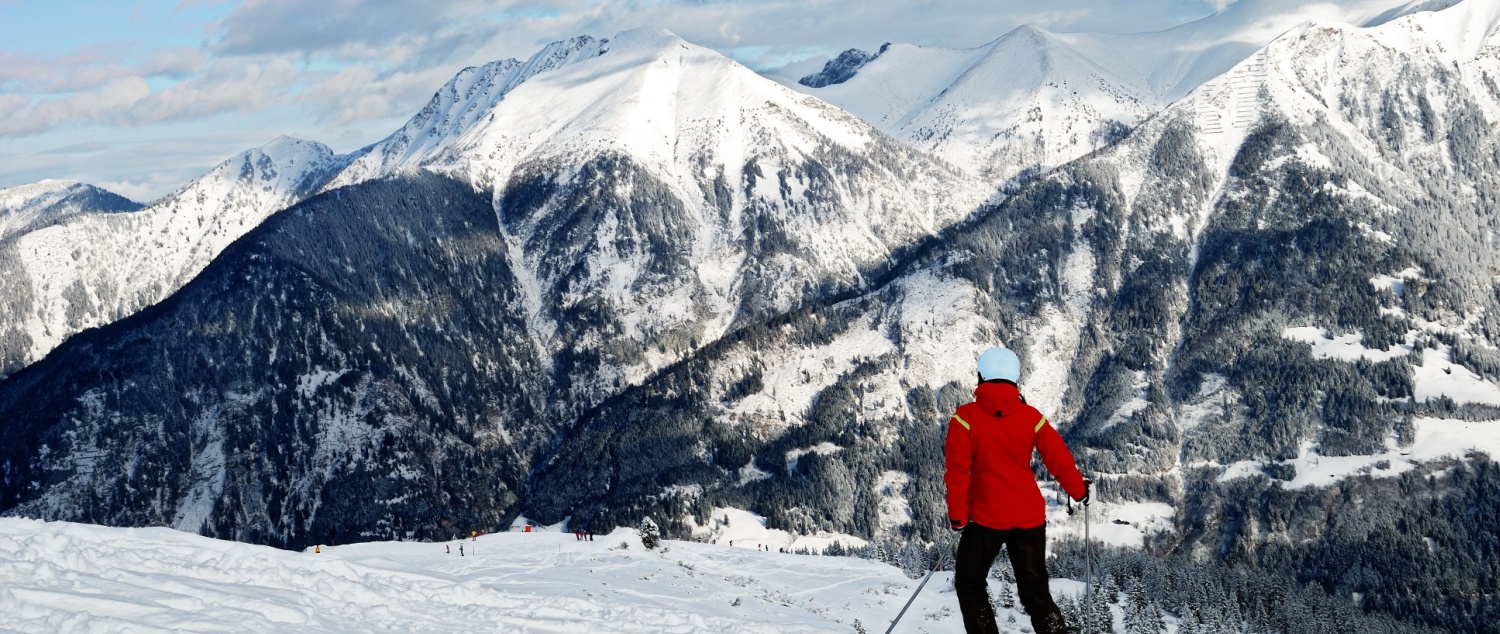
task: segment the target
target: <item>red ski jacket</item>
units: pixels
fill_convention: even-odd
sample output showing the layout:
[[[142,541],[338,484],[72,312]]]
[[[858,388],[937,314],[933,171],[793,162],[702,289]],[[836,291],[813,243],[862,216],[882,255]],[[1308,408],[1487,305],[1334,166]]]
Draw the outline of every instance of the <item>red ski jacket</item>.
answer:
[[[975,401],[961,406],[950,420],[945,445],[945,457],[948,515],[950,519],[965,524],[971,521],[992,529],[1033,528],[1045,524],[1045,504],[1031,467],[1033,451],[1038,450],[1048,470],[1068,494],[1076,500],[1085,496],[1085,484],[1071,454],[1060,435],[1039,411],[1023,402],[1016,386],[1008,383],[986,382],[975,388]]]

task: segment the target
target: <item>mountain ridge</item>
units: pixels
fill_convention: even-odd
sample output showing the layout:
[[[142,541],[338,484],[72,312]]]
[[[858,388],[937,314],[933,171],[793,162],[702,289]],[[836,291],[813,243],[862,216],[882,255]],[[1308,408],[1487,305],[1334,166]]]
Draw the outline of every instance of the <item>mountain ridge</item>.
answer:
[[[973,386],[971,350],[1004,342],[1026,360],[1022,389],[1061,429],[1107,500],[1154,509],[1156,520],[1110,522],[1146,549],[1254,566],[1428,625],[1478,632],[1496,605],[1484,592],[1497,557],[1482,504],[1500,483],[1485,451],[1500,451],[1500,281],[1492,200],[1499,199],[1500,4],[1471,2],[1360,26],[1314,22],[1288,31],[1130,131],[1051,171],[1025,175],[979,209],[928,207],[929,217],[905,218],[901,200],[930,198],[957,177],[939,162],[820,102],[768,86],[728,59],[652,29],[611,37],[608,52],[534,74],[391,175],[323,192],[255,229],[178,294],[138,315],[66,342],[56,354],[0,383],[0,417],[17,441],[5,448],[4,511],[125,524],[165,523],[222,537],[289,545],[504,523],[520,514],[547,523],[586,517],[608,527],[655,514],[670,532],[708,524],[713,508],[749,508],[789,532],[836,531],[872,540],[931,540],[946,533],[941,486],[942,422]],[[904,49],[897,44],[866,67],[866,81]],[[1050,36],[1028,28],[1012,42]]]
[[[134,211],[144,206],[107,190],[75,181],[49,179],[30,184],[0,189],[0,241],[60,222],[73,215],[107,212]]]
[[[228,244],[269,215],[312,193],[340,161],[326,146],[282,136],[261,147],[241,153],[150,206],[123,213],[75,215],[45,227],[9,238],[0,247],[0,297],[6,298],[0,305],[0,376],[42,357],[75,332],[121,318],[165,297],[193,277]]]

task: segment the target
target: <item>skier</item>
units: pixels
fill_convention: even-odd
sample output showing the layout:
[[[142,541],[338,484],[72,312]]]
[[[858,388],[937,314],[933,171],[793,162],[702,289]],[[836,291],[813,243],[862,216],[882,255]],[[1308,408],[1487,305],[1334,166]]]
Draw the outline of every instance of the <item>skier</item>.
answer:
[[[1072,499],[1087,502],[1091,482],[1083,478],[1062,438],[1040,412],[1027,404],[1019,392],[1020,361],[1013,351],[1003,346],[986,349],[977,360],[978,378],[974,402],[962,405],[950,419],[945,445],[945,479],[950,527],[961,534],[955,560],[955,588],[967,633],[999,633],[987,590],[986,576],[1003,545],[1007,548],[1017,581],[1019,598],[1037,634],[1065,634],[1064,618],[1049,593],[1046,567],[1045,504],[1031,467],[1033,451],[1039,451],[1048,470]]]

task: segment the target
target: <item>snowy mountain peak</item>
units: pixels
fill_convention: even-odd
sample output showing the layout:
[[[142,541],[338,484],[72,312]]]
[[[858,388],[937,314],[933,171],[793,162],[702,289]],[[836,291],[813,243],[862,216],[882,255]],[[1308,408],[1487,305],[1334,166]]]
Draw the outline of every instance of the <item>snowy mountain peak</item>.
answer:
[[[258,152],[273,157],[273,160],[295,160],[300,156],[309,155],[328,157],[333,155],[331,149],[319,142],[306,140],[286,135],[279,135],[271,141],[260,147],[251,149],[247,152]]]
[[[75,181],[49,179],[33,183],[0,189],[0,241],[59,222],[73,215],[100,212],[134,211],[142,205],[108,191]]]
[[[1127,80],[1093,62],[1056,35],[1032,25],[1024,25],[982,46],[966,49],[941,49],[897,44],[866,63],[845,82],[804,90],[863,118],[894,137],[965,168],[996,187],[1023,172],[1059,165],[1103,144],[1113,134],[1153,113],[1160,104],[1140,83]]]
[[[9,209],[20,205],[33,198],[73,188],[82,185],[76,181],[61,179],[45,179],[37,182],[5,188],[0,188],[0,209]]]
[[[1478,0],[1455,2],[1445,0],[1436,2],[1412,3],[1416,6],[1411,12],[1389,21],[1365,29],[1388,46],[1403,50],[1424,51],[1452,62],[1465,62],[1475,59],[1486,48],[1500,26],[1500,3]]]
[[[314,193],[346,160],[319,143],[283,136],[239,154],[143,210],[126,200],[123,214],[81,214],[20,234],[0,244],[0,258],[10,257],[17,267],[0,282],[0,296],[10,300],[0,304],[0,336],[11,343],[0,349],[0,376],[39,359],[73,333],[117,320],[166,297],[198,273],[229,244],[270,215]]]
[[[1037,25],[1030,23],[1026,23],[1017,27],[997,40],[1016,39],[1024,39],[1040,45],[1045,42],[1055,40],[1055,37],[1051,31]]]
[[[664,27],[647,26],[629,29],[618,33],[613,39],[615,46],[609,47],[613,50],[640,49],[657,49],[674,45],[687,43],[674,32]]]
[[[543,306],[571,306],[584,288],[622,316],[621,336],[635,339],[689,325],[706,333],[695,340],[709,342],[736,320],[796,304],[812,289],[810,271],[841,284],[858,280],[862,268],[882,263],[893,246],[936,231],[969,213],[986,195],[981,186],[889,140],[854,116],[768,80],[716,51],[692,44],[663,29],[635,29],[606,40],[581,40],[568,50],[538,53],[548,61],[534,72],[513,75],[510,89],[475,88],[486,96],[438,110],[463,113],[461,124],[436,129],[424,112],[386,146],[372,149],[334,183],[353,183],[415,167],[450,173],[493,193],[502,225],[537,278],[531,300],[544,341],[553,336]],[[889,182],[880,164],[909,165],[910,172]],[[627,374],[634,378],[660,361],[652,353]],[[438,130],[420,144],[407,142],[416,130]],[[755,293],[763,274],[779,280]],[[864,192],[863,179],[878,179],[883,185]],[[619,198],[622,192],[645,190],[651,196]],[[652,305],[653,301],[673,303],[665,315]],[[572,290],[547,298],[551,288]],[[774,243],[777,254],[758,254]],[[761,269],[764,256],[775,264]]]
[[[970,73],[993,64],[1006,64],[1027,66],[1034,65],[1035,71],[1018,73],[1014,77],[1027,80],[1033,86],[1043,83],[1050,79],[1056,65],[1062,79],[1091,74],[1107,78],[1116,83],[1122,83],[1122,79],[1072,48],[1069,44],[1048,30],[1031,24],[1024,24],[980,48],[985,51],[983,57],[969,69]]]
[[[24,209],[47,206],[71,192],[84,186],[80,183],[68,180],[47,179],[37,182],[0,189],[0,216],[20,213]]]
[[[419,165],[441,153],[456,139],[472,128],[516,87],[534,75],[577,61],[597,56],[605,51],[608,41],[585,35],[551,43],[524,62],[513,59],[499,60],[477,67],[464,68],[434,94],[427,104],[400,129],[381,141],[358,152],[350,166],[326,185],[328,189],[344,186],[394,173],[402,169]]]
[[[197,197],[214,190],[221,191],[230,183],[254,184],[245,194],[256,198],[251,204],[261,207],[289,205],[293,199],[300,199],[309,195],[327,178],[328,170],[340,162],[329,147],[320,143],[283,135],[262,146],[245,151],[223,162],[208,173],[185,186],[182,190],[167,197],[163,202],[186,195]]]
[[[714,119],[734,114],[748,86],[805,113],[820,121],[838,121],[840,132],[824,129],[842,143],[862,144],[868,135],[847,131],[863,127],[840,113],[817,107],[809,112],[797,97],[715,51],[690,44],[666,29],[640,27],[603,40],[585,36],[550,44],[527,61],[505,60],[463,71],[434,95],[425,108],[396,133],[359,153],[357,160],[327,186],[331,189],[421,166],[449,169],[484,154],[484,165],[501,164],[563,141],[562,136],[582,135],[566,143],[601,144],[628,151],[661,154],[662,145],[645,143],[647,139],[671,140],[676,134],[668,131],[687,118]],[[570,74],[567,80],[539,78],[585,63],[590,70]],[[512,105],[511,92],[534,85],[521,105]],[[651,102],[667,108],[656,112],[640,106]],[[488,143],[498,143],[508,150],[498,155]],[[478,169],[495,177],[505,170]]]
[[[1500,120],[1500,105],[1487,85],[1488,77],[1499,69],[1485,49],[1497,47],[1493,37],[1500,24],[1500,3],[1472,1],[1453,4],[1412,3],[1425,8],[1399,7],[1402,15],[1374,20],[1372,26],[1360,26],[1345,20],[1314,18],[1297,25],[1221,75],[1204,82],[1171,109],[1193,118],[1215,149],[1223,170],[1252,126],[1270,111],[1294,123],[1332,122],[1372,157],[1380,155],[1409,127],[1428,144],[1443,142],[1433,133],[1439,126]],[[1390,94],[1388,86],[1437,83],[1423,88],[1422,93],[1446,92],[1446,82],[1462,88],[1461,94],[1439,100],[1427,96],[1417,99],[1405,88]],[[1388,160],[1403,163],[1411,157],[1389,156]]]

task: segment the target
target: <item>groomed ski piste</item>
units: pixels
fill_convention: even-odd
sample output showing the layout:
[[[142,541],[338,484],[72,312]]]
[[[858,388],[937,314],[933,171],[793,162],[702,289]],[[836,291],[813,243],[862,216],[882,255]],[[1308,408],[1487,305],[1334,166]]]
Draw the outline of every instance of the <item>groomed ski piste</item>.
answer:
[[[165,528],[116,528],[0,517],[0,631],[50,633],[144,631],[215,632],[751,632],[883,632],[920,583],[892,566],[860,558],[788,554],[756,548],[777,536],[751,521],[718,536],[718,544],[663,539],[655,550],[645,549],[636,530],[625,528],[581,542],[556,527],[481,535],[477,539],[443,542],[371,542],[296,552],[213,539]],[[897,626],[897,632],[950,632],[963,629],[949,571],[935,573]],[[1021,632],[1030,622],[1019,607],[998,612],[1002,632]],[[1058,578],[1051,583],[1054,597],[1082,593],[1083,583]],[[991,580],[992,593],[1003,582]]]

